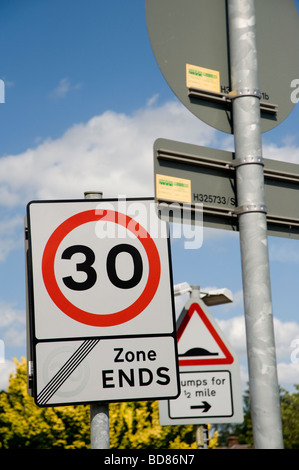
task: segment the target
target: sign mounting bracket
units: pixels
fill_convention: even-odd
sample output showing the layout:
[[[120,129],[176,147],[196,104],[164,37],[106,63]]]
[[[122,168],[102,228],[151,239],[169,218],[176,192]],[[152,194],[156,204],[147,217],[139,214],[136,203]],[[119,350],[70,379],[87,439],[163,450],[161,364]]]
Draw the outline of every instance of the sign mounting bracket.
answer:
[[[258,90],[246,90],[248,89],[236,90],[231,91],[228,93],[217,92],[191,87],[187,89],[189,98],[204,100],[216,103],[231,108],[232,100],[239,97],[248,96],[253,96],[261,98],[261,92]],[[278,112],[278,105],[276,104],[267,103],[261,100],[260,105],[261,112],[272,115],[276,115]]]

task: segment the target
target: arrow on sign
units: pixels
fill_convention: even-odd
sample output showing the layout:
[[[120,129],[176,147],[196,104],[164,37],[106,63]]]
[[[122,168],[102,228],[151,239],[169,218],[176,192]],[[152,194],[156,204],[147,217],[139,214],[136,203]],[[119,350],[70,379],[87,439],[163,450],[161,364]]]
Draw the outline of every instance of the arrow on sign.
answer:
[[[189,407],[192,409],[203,409],[203,412],[206,413],[211,407],[211,405],[205,401],[202,401],[203,405],[194,405]]]

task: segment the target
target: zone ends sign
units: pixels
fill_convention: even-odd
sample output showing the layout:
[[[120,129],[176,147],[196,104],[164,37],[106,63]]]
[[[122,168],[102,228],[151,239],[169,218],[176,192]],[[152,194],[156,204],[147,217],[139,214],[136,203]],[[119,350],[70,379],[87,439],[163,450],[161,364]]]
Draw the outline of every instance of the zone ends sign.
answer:
[[[30,355],[33,366],[33,393],[39,406],[58,404],[155,398],[177,395],[179,388],[172,279],[170,263],[170,250],[167,224],[157,217],[154,199],[106,200],[34,201],[28,204],[27,210],[28,232],[28,319],[30,343]]]

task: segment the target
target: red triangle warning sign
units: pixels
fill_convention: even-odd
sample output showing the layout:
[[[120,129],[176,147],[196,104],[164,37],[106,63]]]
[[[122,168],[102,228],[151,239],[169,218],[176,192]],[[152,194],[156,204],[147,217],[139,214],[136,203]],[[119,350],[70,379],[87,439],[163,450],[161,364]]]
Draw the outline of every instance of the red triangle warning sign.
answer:
[[[198,302],[193,302],[190,306],[181,322],[177,332],[179,366],[207,365],[226,364],[233,364],[234,358],[218,332],[216,325],[212,325],[212,319],[210,319]]]

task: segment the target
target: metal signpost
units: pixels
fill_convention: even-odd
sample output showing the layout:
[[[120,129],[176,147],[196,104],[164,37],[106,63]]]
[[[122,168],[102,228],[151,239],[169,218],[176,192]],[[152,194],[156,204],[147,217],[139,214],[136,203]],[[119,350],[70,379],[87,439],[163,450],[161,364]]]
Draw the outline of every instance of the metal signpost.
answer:
[[[179,382],[177,362],[177,349],[168,234],[167,225],[156,216],[154,199],[111,200],[33,201],[27,205],[28,239],[27,249],[28,271],[28,304],[30,329],[30,383],[37,406],[54,406],[79,403],[92,403],[176,397],[179,393]]]
[[[91,449],[110,449],[110,437],[109,414],[109,402],[95,402],[90,404],[90,443]],[[88,191],[84,193],[84,199],[102,199],[103,195],[103,192]]]
[[[229,199],[232,215],[237,215],[241,249],[244,300],[252,418],[255,448],[282,448],[283,444],[273,324],[267,237],[267,216],[261,134],[281,123],[294,107],[291,97],[291,83],[299,74],[299,58],[298,49],[299,19],[294,1],[266,0],[228,0],[224,2],[213,0],[189,0],[188,6],[179,0],[146,0],[147,22],[152,47],[161,70],[173,91],[186,107],[200,119],[222,131],[234,134],[235,143],[234,162],[236,189],[236,200]],[[288,231],[285,226],[282,232],[293,232],[293,226],[298,236],[297,214],[291,214]],[[200,190],[199,194],[210,196],[214,195]],[[188,182],[178,181],[188,186]],[[224,223],[225,228],[232,223]]]
[[[235,92],[233,103],[233,116],[236,160],[239,164],[236,169],[236,178],[239,213],[239,223],[245,315],[250,384],[251,410],[255,448],[283,448],[283,442],[274,335],[267,238],[267,226],[262,159],[262,149],[260,119],[260,105],[256,37],[255,5],[253,0],[228,0],[228,17],[232,88]]]
[[[160,424],[165,425],[171,425],[194,424],[242,422],[243,418],[240,372],[238,358],[214,320],[200,296],[200,290],[193,288],[190,298],[183,309],[177,323],[177,334],[181,392],[178,398],[166,401],[159,401]]]

